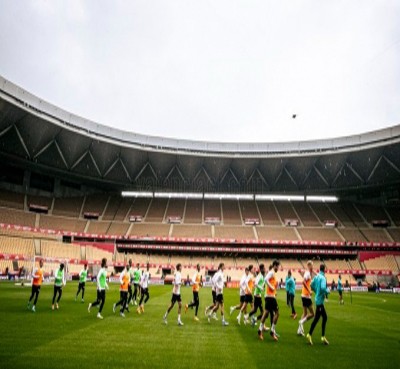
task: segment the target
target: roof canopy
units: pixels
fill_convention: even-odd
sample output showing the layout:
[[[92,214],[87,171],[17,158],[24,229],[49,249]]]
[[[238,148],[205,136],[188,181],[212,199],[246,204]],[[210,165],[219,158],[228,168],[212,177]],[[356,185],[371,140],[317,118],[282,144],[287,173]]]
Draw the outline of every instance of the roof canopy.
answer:
[[[0,158],[10,160],[60,176],[88,179],[116,185],[116,187],[147,190],[166,189],[174,191],[238,192],[257,193],[270,191],[283,192],[333,192],[337,190],[400,183],[400,125],[390,128],[359,135],[328,140],[282,143],[215,143],[154,137],[121,131],[83,119],[45,102],[1,77],[0,80]]]

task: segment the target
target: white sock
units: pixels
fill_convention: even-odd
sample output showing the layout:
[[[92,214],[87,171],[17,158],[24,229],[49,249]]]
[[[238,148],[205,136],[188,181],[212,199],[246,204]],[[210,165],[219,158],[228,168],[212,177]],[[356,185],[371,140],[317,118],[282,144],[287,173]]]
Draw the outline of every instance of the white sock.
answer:
[[[299,321],[302,325],[303,324],[307,321],[307,317],[303,317],[305,318],[303,318]]]
[[[179,313],[178,315],[178,321],[182,320],[181,319],[181,315]]]
[[[264,326],[264,323],[260,323],[259,330],[262,331]]]
[[[271,331],[275,333],[275,324],[273,323],[271,327]]]
[[[239,320],[241,317],[241,313],[240,311],[237,317]]]

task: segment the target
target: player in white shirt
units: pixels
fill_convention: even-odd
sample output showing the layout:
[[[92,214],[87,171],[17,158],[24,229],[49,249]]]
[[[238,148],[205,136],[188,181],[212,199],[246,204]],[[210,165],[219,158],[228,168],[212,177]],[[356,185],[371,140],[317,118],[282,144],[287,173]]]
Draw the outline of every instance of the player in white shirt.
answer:
[[[246,281],[248,274],[249,271],[247,267],[245,269],[245,273],[241,278],[239,285],[239,290],[240,302],[238,305],[232,306],[230,308],[230,315],[232,315],[233,311],[237,310],[241,310],[245,302],[246,286]],[[240,325],[240,321],[239,319],[239,323]]]
[[[312,296],[311,285],[311,281],[313,277],[314,272],[313,271],[313,263],[310,259],[307,263],[308,270],[306,270],[303,276],[302,296],[303,313],[299,322],[299,326],[297,332],[298,335],[304,336],[304,326],[303,328],[304,323],[313,318],[315,314],[313,308],[311,294]]]
[[[137,311],[140,315],[140,313],[144,313],[144,304],[148,301],[150,297],[149,295],[148,286],[150,279],[150,274],[149,269],[150,267],[148,263],[146,266],[146,271],[144,271],[141,277],[140,285],[141,291],[141,296],[139,304]]]
[[[167,316],[174,306],[177,301],[178,303],[178,325],[183,326],[183,322],[181,320],[181,310],[182,306],[180,290],[182,282],[181,271],[181,265],[179,262],[176,267],[176,271],[174,275],[173,286],[172,296],[170,305],[167,310],[163,317],[163,320],[166,325],[167,323]]]
[[[229,323],[225,321],[224,314],[224,309],[223,290],[225,281],[223,272],[225,267],[224,268],[224,263],[220,263],[218,270],[214,277],[215,277],[216,297],[216,304],[207,315],[209,323],[212,316],[212,314],[217,312],[220,307],[221,307],[222,326],[226,326],[230,324]]]
[[[213,304],[211,305],[206,307],[205,310],[205,315],[207,316],[210,310],[214,308],[216,305],[216,284],[215,276],[216,278],[216,273],[212,276],[211,281],[212,298]],[[214,320],[218,320],[216,313],[215,312],[211,315]]]
[[[253,265],[249,265],[247,269],[247,273],[246,278],[244,282],[244,291],[245,295],[244,304],[243,304],[237,317],[238,324],[240,325],[240,324],[242,313],[244,313],[244,323],[247,324],[248,320],[247,309],[247,305],[250,304],[252,309],[253,305],[253,292],[254,282],[253,269]]]

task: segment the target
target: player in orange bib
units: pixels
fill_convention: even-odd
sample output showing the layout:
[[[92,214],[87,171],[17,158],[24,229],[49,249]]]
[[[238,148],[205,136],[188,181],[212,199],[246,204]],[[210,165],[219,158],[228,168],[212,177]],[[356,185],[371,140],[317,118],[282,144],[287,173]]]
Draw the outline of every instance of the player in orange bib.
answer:
[[[128,304],[128,293],[130,281],[130,275],[129,271],[131,265],[127,264],[125,269],[122,272],[120,276],[120,300],[116,303],[113,306],[113,310],[114,314],[117,306],[121,306],[120,311],[120,316],[124,318],[125,316],[123,311],[127,310]]]
[[[263,334],[264,327],[264,323],[269,314],[271,315],[271,321],[272,321],[270,333],[271,337],[276,341],[278,341],[278,335],[276,332],[276,326],[279,316],[279,309],[276,298],[276,294],[278,285],[276,274],[278,271],[280,263],[278,260],[274,260],[271,269],[268,273],[265,278],[266,293],[265,300],[265,309],[260,325],[258,332],[259,337],[262,341],[264,339]]]
[[[30,298],[27,306],[28,310],[31,309],[31,302],[34,296],[35,296],[34,302],[32,307],[32,311],[36,313],[36,306],[38,298],[40,291],[41,285],[43,281],[44,272],[42,268],[43,268],[43,260],[39,260],[39,268],[35,268],[33,271],[32,278],[32,289]]]
[[[185,314],[189,308],[195,308],[195,315],[194,319],[195,321],[199,321],[198,315],[199,303],[199,291],[201,286],[202,288],[202,275],[200,271],[200,264],[197,264],[196,269],[196,271],[192,278],[192,284],[193,300],[190,304],[186,304],[185,307]]]
[[[311,282],[314,274],[313,269],[313,263],[310,259],[307,263],[307,269],[303,276],[303,283],[301,297],[302,297],[303,313],[301,318],[299,321],[299,326],[297,332],[298,335],[304,336],[304,326],[303,328],[304,323],[313,318],[315,314],[313,309],[312,300]]]

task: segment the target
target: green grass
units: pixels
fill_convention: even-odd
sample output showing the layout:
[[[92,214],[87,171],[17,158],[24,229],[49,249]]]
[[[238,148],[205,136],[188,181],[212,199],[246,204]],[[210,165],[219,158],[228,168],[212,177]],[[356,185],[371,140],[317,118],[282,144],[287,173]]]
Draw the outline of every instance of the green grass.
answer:
[[[150,286],[150,298],[144,314],[140,316],[132,312],[124,319],[112,313],[112,305],[118,298],[118,285],[111,285],[103,312],[104,321],[96,320],[96,309],[90,315],[87,311],[87,303],[95,299],[95,285],[88,284],[84,304],[73,301],[77,284],[70,281],[64,289],[59,311],[51,311],[52,286],[42,286],[36,313],[27,311],[26,304],[30,294],[30,288],[17,286],[4,281],[0,286],[0,368],[15,368],[180,368],[279,368],[394,368],[400,364],[400,296],[385,294],[353,294],[353,304],[350,304],[350,296],[345,294],[345,306],[339,306],[336,293],[332,296],[326,306],[328,314],[327,337],[330,341],[330,346],[323,346],[320,342],[320,323],[314,334],[314,347],[307,346],[306,339],[296,336],[297,322],[290,319],[290,312],[284,301],[285,291],[280,291],[278,296],[281,315],[277,329],[281,337],[279,342],[273,342],[267,334],[263,343],[257,339],[257,329],[250,326],[237,326],[235,314],[228,318],[230,326],[222,328],[220,321],[209,324],[204,316],[204,308],[211,300],[210,288],[202,289],[200,295],[200,323],[193,322],[193,310],[182,316],[185,327],[176,326],[177,307],[170,313],[168,326],[163,325],[162,318],[171,297],[171,286]],[[237,303],[238,297],[237,290],[225,289],[226,307]],[[182,294],[184,303],[191,299],[191,288],[183,288]],[[300,297],[296,295],[296,307],[300,313]]]

